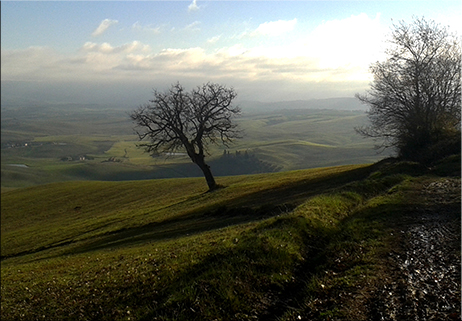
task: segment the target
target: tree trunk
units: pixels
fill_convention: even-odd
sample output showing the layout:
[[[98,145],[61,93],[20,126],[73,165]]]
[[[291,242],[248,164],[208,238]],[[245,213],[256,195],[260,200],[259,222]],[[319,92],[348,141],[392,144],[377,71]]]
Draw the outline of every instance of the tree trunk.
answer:
[[[205,163],[204,160],[199,158],[196,163],[199,166],[203,173],[207,182],[208,186],[210,191],[217,189],[217,185],[210,169],[210,166]]]
[[[194,147],[193,142],[189,142],[186,138],[182,141],[190,158],[193,162],[193,163],[197,164],[202,171],[205,177],[210,191],[217,189],[217,185],[210,169],[210,166],[206,164],[204,160],[205,159],[202,148],[199,152],[200,153],[196,153]]]

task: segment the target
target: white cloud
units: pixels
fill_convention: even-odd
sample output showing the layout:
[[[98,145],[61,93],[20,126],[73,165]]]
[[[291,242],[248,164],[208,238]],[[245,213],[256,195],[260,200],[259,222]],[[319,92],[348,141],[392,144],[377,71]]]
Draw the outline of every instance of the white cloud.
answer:
[[[217,51],[218,54],[222,55],[237,56],[245,54],[247,51],[248,53],[248,49],[246,48],[241,44],[237,44],[230,47],[222,48]]]
[[[361,83],[361,79],[349,79],[351,70],[343,68],[331,69],[320,69],[317,65],[317,61],[307,57],[286,57],[272,58],[261,53],[265,52],[259,48],[247,48],[239,44],[209,53],[199,47],[182,49],[172,48],[154,52],[146,45],[136,41],[119,46],[113,46],[107,43],[86,42],[74,56],[63,56],[50,49],[33,48],[23,51],[2,51],[2,80],[48,82],[64,83],[69,82],[93,83],[95,82],[109,84],[113,83],[126,84],[140,83],[165,85],[178,80],[185,83],[195,85],[208,81],[224,82],[246,93],[252,95],[275,99],[284,92],[302,88],[323,88],[317,94],[312,91],[311,95],[324,95],[329,88],[339,87],[339,83],[344,82],[344,89]],[[308,98],[300,96],[296,99]]]
[[[198,31],[200,30],[199,25],[202,23],[199,21],[195,21],[190,24],[184,27],[184,30],[193,31]]]
[[[103,43],[99,45],[99,44],[91,42],[87,42],[82,46],[81,50],[89,52],[96,52],[109,53],[113,52],[114,48],[108,43]]]
[[[207,38],[207,42],[212,44],[215,43],[221,39],[222,35],[219,35],[217,36],[212,37],[208,39]]]
[[[132,41],[134,42],[124,44],[120,46],[114,47],[109,44],[105,42],[106,43],[99,44],[91,42],[87,42],[82,46],[81,51],[88,52],[97,52],[106,54],[123,53],[131,53],[137,51],[147,52],[150,51],[150,46],[142,43],[138,41]]]
[[[282,34],[293,30],[297,22],[296,18],[292,20],[281,20],[269,22],[267,22],[260,24],[258,28],[254,31],[249,34],[252,36],[256,36],[260,35],[269,36],[278,36],[282,35]]]
[[[194,11],[195,11],[199,10],[199,6],[197,4],[197,0],[193,0],[191,4],[188,6],[188,10],[189,12]]]
[[[23,50],[1,50],[1,80],[12,80],[16,81],[33,79],[37,80],[42,76],[41,71],[51,66],[58,60],[56,52],[50,48],[46,47],[41,47],[33,46]]]
[[[104,19],[97,28],[93,31],[91,35],[94,37],[98,36],[104,33],[109,27],[118,23],[118,20]]]
[[[114,83],[125,84],[144,83],[155,86],[169,84],[178,80],[186,84],[196,85],[208,81],[223,82],[233,86],[245,95],[259,95],[261,100],[280,99],[284,93],[300,94],[293,99],[321,98],[326,96],[351,95],[366,88],[369,81],[368,65],[379,58],[383,48],[383,35],[389,31],[380,24],[380,15],[370,19],[365,13],[340,20],[325,21],[303,39],[284,46],[259,45],[254,42],[244,45],[236,41],[227,46],[210,51],[198,47],[190,48],[169,48],[154,52],[150,46],[138,41],[133,41],[117,46],[107,43],[86,42],[74,55],[63,55],[49,48],[33,47],[23,50],[2,50],[1,61],[1,80],[49,82],[63,83],[67,81],[78,81],[82,83],[99,82],[109,85]],[[273,35],[279,34],[274,29],[277,24],[261,24],[258,30],[260,34]],[[291,27],[283,24],[279,25],[286,33],[297,23],[294,18]],[[188,29],[196,29],[201,23],[197,21],[189,25]],[[207,39],[211,43],[216,43],[222,35]]]
[[[307,56],[313,57],[319,60],[319,68],[336,68],[349,66],[353,68],[360,67],[367,67],[371,63],[380,59],[383,57],[385,37],[389,30],[380,23],[380,13],[373,19],[367,16],[367,14],[362,13],[345,19],[327,21],[316,28],[308,37],[298,44],[296,52],[300,52]]]
[[[148,32],[155,34],[160,34],[161,32],[161,27],[154,27],[151,25],[144,25],[146,26],[141,25],[137,20],[132,26],[132,30]]]

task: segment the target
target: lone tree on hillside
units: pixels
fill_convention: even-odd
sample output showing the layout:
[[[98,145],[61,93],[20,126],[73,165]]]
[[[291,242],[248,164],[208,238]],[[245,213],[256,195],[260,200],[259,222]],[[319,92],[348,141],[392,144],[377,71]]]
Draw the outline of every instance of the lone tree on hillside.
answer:
[[[385,52],[389,58],[383,62],[377,62],[370,67],[374,79],[370,90],[364,95],[356,94],[357,99],[370,106],[368,114],[371,126],[356,129],[360,134],[383,141],[377,148],[395,147],[398,152],[398,156],[404,159],[428,162],[460,151],[461,99],[461,47],[457,37],[448,33],[448,30],[432,21],[421,19],[414,19],[413,24],[400,23],[394,27],[391,37],[391,48]]]
[[[221,143],[226,146],[234,139],[239,137],[239,132],[233,118],[240,114],[240,108],[231,104],[237,95],[234,90],[215,83],[208,83],[194,89],[188,93],[178,82],[165,92],[154,91],[154,98],[131,113],[130,116],[137,126],[136,132],[141,140],[145,139],[149,141],[138,146],[144,147],[147,152],[174,152],[180,149],[184,149],[190,158],[203,172],[210,190],[216,189],[217,185],[209,166],[204,162],[208,144],[217,144]]]

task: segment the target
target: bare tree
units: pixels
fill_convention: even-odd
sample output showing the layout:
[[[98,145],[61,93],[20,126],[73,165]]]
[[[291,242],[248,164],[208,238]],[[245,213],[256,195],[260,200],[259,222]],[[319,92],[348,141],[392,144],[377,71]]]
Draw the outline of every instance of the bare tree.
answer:
[[[205,156],[207,152],[207,146],[211,144],[222,144],[226,146],[235,139],[239,137],[237,126],[233,121],[234,117],[240,115],[240,108],[232,104],[237,94],[234,90],[215,83],[208,83],[194,89],[190,92],[185,92],[183,87],[178,82],[165,92],[154,91],[154,98],[131,113],[130,116],[137,126],[136,132],[141,140],[147,139],[149,141],[139,145],[149,152],[174,152],[180,149],[185,150],[190,158],[203,172],[210,190],[216,189],[217,185],[211,171],[210,166],[205,163]]]
[[[362,135],[375,138],[382,142],[377,148],[395,147],[401,158],[419,160],[428,156],[429,151],[437,145],[441,149],[444,141],[452,140],[452,149],[460,143],[461,103],[461,53],[460,42],[456,36],[449,34],[448,30],[432,21],[428,22],[424,18],[415,20],[411,25],[401,22],[395,26],[391,36],[391,48],[385,52],[389,58],[383,62],[377,62],[370,67],[374,80],[369,91],[364,95],[356,95],[362,102],[370,106],[368,117],[371,123],[370,127],[364,127],[355,129]]]

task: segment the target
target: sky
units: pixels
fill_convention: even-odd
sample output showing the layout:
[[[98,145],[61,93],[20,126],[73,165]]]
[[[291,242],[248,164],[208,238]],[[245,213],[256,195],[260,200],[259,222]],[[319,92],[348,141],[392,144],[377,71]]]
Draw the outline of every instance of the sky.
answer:
[[[152,96],[153,89],[163,91],[178,81],[188,90],[207,82],[215,82],[235,89],[240,100],[254,100],[264,102],[349,97],[368,89],[372,78],[368,68],[372,63],[386,59],[384,52],[393,25],[402,20],[411,23],[414,17],[424,17],[435,21],[461,35],[462,2],[441,0],[425,1],[416,0],[394,1],[209,1],[1,1],[1,105],[28,104],[101,104],[132,108],[148,101]]]

